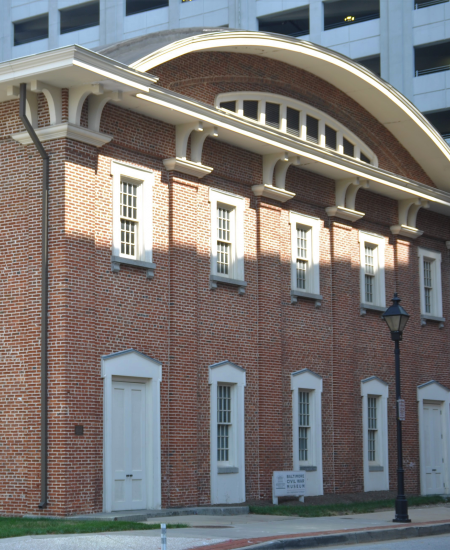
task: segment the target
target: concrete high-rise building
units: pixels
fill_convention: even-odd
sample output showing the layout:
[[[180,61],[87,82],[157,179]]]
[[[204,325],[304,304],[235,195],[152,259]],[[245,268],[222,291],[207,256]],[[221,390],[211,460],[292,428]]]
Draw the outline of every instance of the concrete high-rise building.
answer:
[[[448,0],[227,0],[80,0],[2,0],[0,4],[0,62],[75,43],[89,48],[98,50],[117,42],[169,29],[216,27],[273,32],[297,37],[331,48],[361,63],[380,75],[413,102],[430,120],[445,138],[450,137],[450,4]]]

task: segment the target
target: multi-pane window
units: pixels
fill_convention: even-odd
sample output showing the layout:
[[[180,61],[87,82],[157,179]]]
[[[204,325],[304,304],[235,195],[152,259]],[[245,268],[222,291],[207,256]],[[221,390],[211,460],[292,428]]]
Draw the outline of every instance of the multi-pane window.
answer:
[[[432,305],[432,289],[433,285],[432,280],[432,263],[429,259],[424,259],[423,264],[424,282],[423,280],[424,285],[425,313],[431,313],[432,308],[431,303]]]
[[[138,223],[137,190],[137,185],[126,182],[122,180],[120,186],[120,208],[121,230],[121,254],[132,257],[136,257],[137,238],[138,230]]]
[[[266,102],[266,125],[273,127],[277,129],[279,128],[280,114],[280,104]]]
[[[385,246],[385,238],[380,235],[359,231],[360,249],[360,294],[361,306],[363,310],[368,309],[383,311],[386,305],[385,290],[384,256]]]
[[[248,100],[244,100],[243,103],[243,115],[246,117],[256,120],[258,120],[258,101]]]
[[[307,133],[307,140],[315,143],[319,143],[319,120],[315,118],[308,115],[307,115],[306,119]]]
[[[353,143],[352,143],[344,137],[343,140],[343,151],[345,155],[352,156],[353,158],[354,154],[354,150],[355,148]]]
[[[219,385],[217,387],[217,458],[218,462],[226,462],[230,460],[230,441],[231,419],[231,387],[226,385]]]
[[[376,459],[376,452],[377,420],[377,398],[368,396],[368,458],[369,462],[374,462]]]
[[[337,146],[337,131],[327,125],[325,125],[325,143],[326,147],[332,149],[336,150]]]
[[[221,206],[218,206],[217,211],[217,274],[229,275],[231,270],[231,249],[232,245],[231,236],[231,210],[225,208]]]
[[[307,286],[307,277],[309,258],[309,250],[308,235],[309,231],[305,228],[297,227],[297,288],[305,290]]]
[[[299,457],[299,461],[303,462],[308,460],[308,445],[310,425],[310,411],[309,392],[299,390]]]
[[[296,136],[300,136],[300,111],[289,107],[287,107],[286,119],[287,133]]]
[[[375,268],[374,255],[375,257],[375,248],[366,244],[365,247],[365,302],[370,304],[374,302],[374,290]]]

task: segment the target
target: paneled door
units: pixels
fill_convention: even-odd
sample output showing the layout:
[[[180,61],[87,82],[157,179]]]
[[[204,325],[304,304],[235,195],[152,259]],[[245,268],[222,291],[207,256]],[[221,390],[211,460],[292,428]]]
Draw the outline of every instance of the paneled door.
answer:
[[[112,394],[112,499],[112,511],[146,509],[146,423],[145,384],[122,382],[113,381]]]
[[[432,404],[424,402],[423,407],[424,428],[425,458],[426,494],[440,494],[444,493],[444,481],[443,477],[444,459],[442,409],[442,404]]]

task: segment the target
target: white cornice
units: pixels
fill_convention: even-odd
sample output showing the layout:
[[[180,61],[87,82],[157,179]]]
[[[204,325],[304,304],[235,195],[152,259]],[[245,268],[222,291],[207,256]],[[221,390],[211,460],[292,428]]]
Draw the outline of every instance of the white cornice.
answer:
[[[92,145],[96,147],[100,147],[112,140],[112,136],[92,131],[86,128],[77,126],[67,123],[63,123],[61,124],[35,129],[35,131],[40,141],[44,142],[57,139],[66,138]],[[23,145],[28,145],[32,143],[32,140],[28,132],[21,132],[12,135],[11,137]]]
[[[450,180],[448,172],[448,164],[450,160],[450,148],[434,128],[411,102],[392,86],[358,63],[339,53],[303,40],[269,33],[245,31],[219,31],[186,38],[168,45],[133,63],[131,67],[141,71],[147,71],[171,60],[192,52],[207,51],[216,51],[251,54],[272,59],[301,68],[318,76],[340,89],[364,107],[388,129],[412,155],[439,187],[450,190]]]

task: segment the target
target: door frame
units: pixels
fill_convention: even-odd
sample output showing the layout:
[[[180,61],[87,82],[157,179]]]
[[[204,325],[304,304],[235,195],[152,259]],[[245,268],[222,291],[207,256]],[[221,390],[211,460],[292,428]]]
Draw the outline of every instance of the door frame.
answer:
[[[444,485],[444,494],[450,494],[450,478],[449,469],[450,447],[450,390],[436,381],[432,380],[417,387],[418,412],[419,426],[418,425],[419,437],[420,467],[420,489],[422,495],[426,495],[425,452],[424,416],[423,411],[424,402],[429,402],[440,403],[442,407],[443,452],[444,456],[443,481]]]
[[[104,381],[103,412],[103,512],[112,512],[112,462],[111,457],[112,435],[112,381],[136,382],[145,383],[146,399],[145,417],[146,421],[146,475],[147,509],[161,509],[161,439],[160,388],[162,373],[162,364],[158,361],[132,349],[101,357],[101,376]]]

